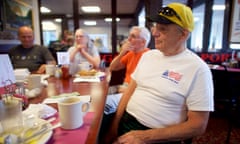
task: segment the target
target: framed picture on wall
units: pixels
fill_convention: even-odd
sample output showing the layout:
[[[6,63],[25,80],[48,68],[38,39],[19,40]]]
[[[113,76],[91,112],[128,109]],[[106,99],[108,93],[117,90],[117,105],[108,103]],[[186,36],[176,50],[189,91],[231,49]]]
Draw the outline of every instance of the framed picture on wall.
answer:
[[[19,29],[17,28],[21,26],[24,25],[32,26],[32,7],[29,5],[19,0],[4,0],[4,7],[5,25],[5,29],[9,29],[14,30]]]
[[[16,0],[3,0],[3,3],[2,18],[4,22],[3,23],[3,32],[5,36],[6,37],[2,38],[0,36],[0,39],[5,39],[12,40],[17,39],[17,31],[20,26],[26,25],[32,27],[33,19],[32,12],[32,8],[29,4],[22,2],[24,1]]]
[[[230,42],[235,43],[240,43],[240,0],[235,0],[233,1],[232,10],[233,8],[232,13],[231,29],[231,33]]]

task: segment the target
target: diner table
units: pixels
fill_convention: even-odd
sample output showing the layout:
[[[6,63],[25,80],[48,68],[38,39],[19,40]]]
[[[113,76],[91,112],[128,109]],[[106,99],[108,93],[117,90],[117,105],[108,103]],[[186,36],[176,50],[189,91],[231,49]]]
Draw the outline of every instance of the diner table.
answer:
[[[85,143],[86,144],[93,144],[97,143],[98,139],[98,135],[100,128],[102,120],[103,113],[106,99],[108,86],[107,76],[107,72],[106,74],[103,78],[102,76],[100,82],[73,82],[74,77],[64,78],[65,79],[61,78],[50,77],[47,79],[48,83],[43,89],[40,95],[34,98],[29,99],[29,104],[34,104],[41,103],[47,98],[53,96],[59,95],[59,94],[76,92],[80,93],[80,97],[85,95],[89,95],[90,97],[90,108],[89,112],[85,115],[84,122],[88,124],[90,128],[89,129]],[[69,135],[64,137],[66,141],[70,140],[75,142],[73,143],[76,143],[81,144],[77,140],[75,141],[74,138],[79,137],[77,138],[81,137],[81,133],[78,134],[79,131],[75,130],[68,130],[70,134]],[[47,144],[53,144],[57,143],[66,144],[63,142],[55,142],[54,139],[55,133],[59,132],[61,130],[54,130],[53,133],[52,137],[48,142]],[[53,104],[48,104],[51,106],[57,109],[57,104],[55,103]],[[71,138],[71,134],[76,136]]]

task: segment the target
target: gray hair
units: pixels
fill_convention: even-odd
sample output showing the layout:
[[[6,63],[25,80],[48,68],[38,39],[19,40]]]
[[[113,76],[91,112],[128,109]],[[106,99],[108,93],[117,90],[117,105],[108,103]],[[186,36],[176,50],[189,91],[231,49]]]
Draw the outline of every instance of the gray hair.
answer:
[[[145,39],[146,43],[145,42],[145,47],[147,47],[149,43],[151,38],[151,34],[149,30],[145,27],[135,26],[134,25],[131,29],[131,30],[136,29],[139,31],[140,31],[140,37],[144,39]]]
[[[77,32],[81,31],[82,32],[84,36],[86,36],[88,40],[87,44],[88,48],[93,48],[94,45],[92,40],[90,38],[89,34],[84,30],[80,28],[75,31],[75,36]],[[74,42],[74,45],[76,45],[76,42]]]

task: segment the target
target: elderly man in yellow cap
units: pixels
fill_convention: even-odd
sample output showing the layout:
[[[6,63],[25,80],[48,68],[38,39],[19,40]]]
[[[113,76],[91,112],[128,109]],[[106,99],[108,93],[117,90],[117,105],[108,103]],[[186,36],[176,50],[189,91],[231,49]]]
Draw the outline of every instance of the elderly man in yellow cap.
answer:
[[[148,17],[150,21],[155,22],[152,28],[152,34],[155,40],[155,49],[144,53],[131,77],[132,79],[127,90],[122,97],[120,102],[109,133],[115,144],[138,144],[155,143],[174,144],[191,143],[191,138],[203,134],[206,129],[209,117],[209,112],[214,110],[213,101],[213,87],[211,71],[203,60],[186,48],[186,42],[190,34],[194,27],[194,19],[191,9],[186,5],[178,3],[173,3],[161,8],[157,16]]]

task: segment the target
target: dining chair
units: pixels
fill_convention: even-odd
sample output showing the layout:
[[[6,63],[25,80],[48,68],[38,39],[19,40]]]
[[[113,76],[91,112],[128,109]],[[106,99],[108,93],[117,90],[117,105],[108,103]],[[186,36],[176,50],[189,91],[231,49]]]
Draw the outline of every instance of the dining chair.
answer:
[[[235,72],[229,71],[227,67],[224,66],[224,70],[220,70],[214,69],[210,70],[212,71],[214,87],[214,96],[215,110],[214,115],[219,117],[227,118],[228,128],[227,132],[226,141],[225,139],[226,144],[229,144],[232,130],[236,120],[237,120],[237,115],[239,119],[239,105],[240,91],[238,87],[240,84],[240,74],[239,72]]]
[[[240,84],[240,73],[238,72],[232,72],[227,70],[228,74],[230,90],[231,100],[229,111],[228,128],[227,136],[226,140],[226,144],[229,144],[230,140],[231,134],[232,131],[234,126],[237,126],[238,122],[239,124],[240,116],[240,92],[239,88]]]
[[[113,71],[111,72],[111,76],[109,84],[109,86],[120,85],[123,83],[125,76],[126,69],[120,69],[122,70]]]

